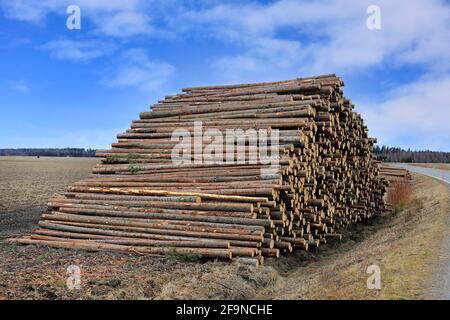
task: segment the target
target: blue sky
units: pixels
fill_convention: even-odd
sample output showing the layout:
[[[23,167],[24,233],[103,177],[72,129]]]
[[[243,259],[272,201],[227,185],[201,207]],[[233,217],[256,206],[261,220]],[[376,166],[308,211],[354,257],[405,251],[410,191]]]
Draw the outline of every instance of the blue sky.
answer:
[[[206,1],[76,0],[0,1],[0,148],[18,147],[76,147],[107,148],[115,139],[115,135],[129,127],[131,121],[152,104],[166,95],[179,92],[182,87],[198,85],[279,80],[334,72],[345,79],[345,94],[356,104],[356,109],[365,118],[372,136],[378,137],[379,143],[407,148],[450,151],[450,3],[438,0],[371,0],[301,1],[290,0],[268,1]],[[81,8],[81,30],[70,30],[66,27],[67,7],[73,3]],[[377,5],[381,11],[381,30],[371,30],[366,27],[368,5]]]

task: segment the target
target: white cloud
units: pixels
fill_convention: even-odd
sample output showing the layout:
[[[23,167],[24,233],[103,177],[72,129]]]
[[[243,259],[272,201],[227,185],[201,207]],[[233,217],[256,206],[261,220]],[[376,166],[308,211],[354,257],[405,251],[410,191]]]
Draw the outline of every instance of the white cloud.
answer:
[[[11,90],[12,90],[19,93],[26,93],[30,92],[31,88],[30,88],[29,84],[22,80],[10,80],[12,81],[8,81],[8,84]]]
[[[80,41],[68,40],[57,40],[46,43],[42,48],[50,52],[50,55],[55,58],[60,60],[79,61],[85,61],[101,57],[109,54],[115,50],[115,46],[110,43],[99,41],[91,41],[93,40],[86,41],[78,40]]]
[[[146,15],[141,13],[130,11],[122,11],[111,14],[98,16],[94,19],[97,21],[98,29],[102,34],[110,36],[123,37],[127,37],[140,34],[144,34],[152,32],[153,29],[150,25],[150,18]]]
[[[88,19],[92,21],[97,31],[102,34],[109,36],[116,36],[121,37],[152,33],[153,29],[150,24],[151,20],[150,15],[145,12],[152,12],[147,9],[149,5],[147,1],[139,0],[129,0],[125,1],[117,0],[17,0],[11,1],[5,0],[1,0],[0,5],[5,12],[7,17],[40,25],[44,24],[46,17],[51,13],[62,16],[67,16],[66,10],[67,6],[74,4],[78,5],[81,10],[81,19]]]
[[[145,92],[158,90],[162,86],[168,81],[175,71],[174,67],[168,63],[155,61],[151,60],[143,49],[130,49],[121,56],[118,67],[109,73],[108,77],[104,79],[104,83],[108,86],[115,87],[136,87]]]
[[[261,72],[261,68],[254,68],[255,77],[270,78],[279,73],[289,73],[293,68],[297,74],[307,74],[356,71],[382,64],[404,65],[409,64],[421,64],[432,68],[445,66],[450,68],[450,5],[441,0],[419,0],[415,1],[399,0],[379,0],[375,2],[381,8],[382,30],[368,30],[366,26],[367,7],[374,2],[370,0],[311,1],[281,0],[264,4],[243,4],[236,3],[212,6],[198,10],[191,10],[174,19],[176,23],[183,25],[183,30],[194,31],[239,45],[243,50],[237,54],[218,58],[219,74],[232,75],[240,72],[243,64],[252,67],[264,64],[265,72]],[[221,67],[225,61],[232,62],[226,70]],[[284,50],[285,42],[289,43],[291,50]],[[289,30],[290,37],[286,39],[286,30]]]
[[[0,2],[0,3],[5,12],[7,17],[22,21],[25,21],[37,24],[43,23],[42,22],[50,11],[56,11],[60,10],[62,14],[65,13],[64,7],[62,1],[50,0],[18,0],[12,1],[4,0]]]
[[[298,58],[302,53],[302,46],[296,41],[285,40],[269,38],[257,38],[255,39],[248,39],[248,43],[252,43],[252,47],[242,54],[234,56],[226,56],[218,58],[214,63],[223,81],[228,82],[254,82],[256,79],[273,80],[298,76],[298,68],[291,68],[296,62]]]
[[[173,31],[189,36],[193,31],[202,36],[213,36],[224,42],[240,46],[241,50],[237,55],[218,57],[219,70],[222,61],[230,60],[245,61],[247,65],[260,65],[262,60],[267,62],[266,68],[275,72],[295,68],[297,73],[339,72],[373,66],[383,63],[436,65],[450,67],[450,32],[450,5],[443,0],[378,0],[374,3],[381,8],[382,30],[375,31],[366,29],[367,7],[375,2],[371,0],[313,0],[309,1],[291,0],[282,0],[263,3],[234,1],[227,4],[217,1],[190,1],[181,3],[177,1],[111,0],[29,0],[1,1],[1,5],[8,17],[36,23],[42,22],[49,13],[66,16],[65,7],[73,2],[81,7],[82,19],[90,19],[98,34],[122,38],[139,35],[156,36],[167,36],[171,33],[164,29],[167,22]],[[289,42],[289,47],[296,51],[294,58],[291,51],[283,51],[284,42]],[[291,31],[291,38],[285,38],[285,30]],[[238,71],[231,66],[228,71],[231,75]]]
[[[449,103],[450,99],[450,74],[436,78],[435,76],[427,76],[411,84],[402,86],[393,91],[387,99],[378,105],[367,103],[361,105],[362,114],[366,121],[370,130],[371,135],[379,138],[379,143],[392,146],[414,147],[425,149],[435,149],[450,150],[450,142],[447,137],[450,137],[450,127],[449,125],[450,113]]]

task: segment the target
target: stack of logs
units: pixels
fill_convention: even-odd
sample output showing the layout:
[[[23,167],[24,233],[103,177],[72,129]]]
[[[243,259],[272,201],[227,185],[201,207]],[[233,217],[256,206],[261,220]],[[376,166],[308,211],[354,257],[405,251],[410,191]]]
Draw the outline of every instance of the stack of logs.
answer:
[[[411,174],[408,170],[403,168],[395,167],[392,165],[383,164],[381,165],[380,166],[380,176],[391,182],[394,181],[408,181],[412,180],[412,178]]]
[[[52,198],[37,230],[29,237],[9,240],[25,244],[42,244],[56,247],[152,254],[175,254],[230,259],[238,257],[244,262],[260,264],[264,257],[278,257],[281,252],[312,248],[341,238],[339,231],[350,225],[370,218],[388,208],[383,199],[388,184],[387,180],[379,176],[379,166],[371,151],[376,139],[368,138],[367,129],[360,115],[353,111],[354,105],[342,95],[343,81],[334,74],[279,82],[187,88],[180,94],[169,96],[152,106],[151,111],[141,113],[140,120],[133,121],[130,129],[118,135],[118,141],[108,150],[97,150],[97,156],[104,158],[88,179],[74,183],[64,195]],[[250,160],[249,154],[259,154],[262,144],[267,144],[272,157],[278,153],[279,166]],[[232,151],[230,159],[207,158],[201,156],[210,145]],[[181,140],[173,138],[175,132],[193,143],[182,148],[184,162],[174,162],[174,149]],[[225,131],[237,128],[258,134],[245,136],[241,141],[225,138]],[[203,128],[199,136],[194,126],[200,123]],[[276,131],[279,139],[270,139]],[[257,143],[257,148],[250,150],[253,143]],[[223,133],[223,139],[216,139]]]

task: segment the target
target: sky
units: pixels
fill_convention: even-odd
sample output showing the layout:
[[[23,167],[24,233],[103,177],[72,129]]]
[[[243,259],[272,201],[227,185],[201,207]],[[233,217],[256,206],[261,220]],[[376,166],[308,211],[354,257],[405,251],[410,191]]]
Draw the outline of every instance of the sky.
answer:
[[[147,111],[153,103],[188,86],[284,80],[313,75],[335,73],[345,80],[344,91],[365,119],[371,136],[378,137],[378,144],[415,149],[450,150],[450,2],[442,0],[281,0],[275,1],[153,0],[68,0],[0,0],[0,148],[78,147],[93,148],[108,148],[118,133],[125,131],[141,111]],[[67,22],[73,12],[66,9],[75,4],[80,10],[80,28],[68,29]],[[367,22],[373,21],[374,13],[369,7],[374,5],[379,9],[379,28],[369,28]]]

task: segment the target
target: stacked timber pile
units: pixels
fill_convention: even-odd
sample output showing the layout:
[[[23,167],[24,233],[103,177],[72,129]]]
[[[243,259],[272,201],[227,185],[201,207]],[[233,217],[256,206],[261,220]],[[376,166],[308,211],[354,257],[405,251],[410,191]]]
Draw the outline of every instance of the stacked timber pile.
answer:
[[[410,172],[406,169],[392,166],[392,165],[391,165],[384,164],[380,165],[380,176],[391,182],[396,181],[408,181],[412,180],[412,177]]]
[[[133,121],[130,129],[118,135],[118,142],[113,144],[111,149],[97,151],[97,156],[103,158],[103,163],[96,166],[90,178],[70,185],[66,194],[52,198],[37,230],[30,237],[10,240],[25,244],[43,244],[56,247],[154,254],[188,254],[227,259],[237,257],[255,264],[261,263],[264,256],[278,257],[281,252],[291,252],[296,249],[306,250],[341,238],[339,231],[351,224],[366,220],[387,209],[383,197],[389,182],[379,176],[378,164],[371,152],[375,140],[368,137],[367,130],[360,115],[353,111],[354,105],[342,95],[343,81],[334,74],[279,82],[188,88],[153,105],[150,111],[141,113],[139,120]],[[246,133],[231,139],[224,133],[239,128]],[[189,143],[180,147],[180,139],[174,139],[174,133]],[[178,151],[182,154],[182,161],[174,160]],[[219,154],[226,151],[226,160]]]

